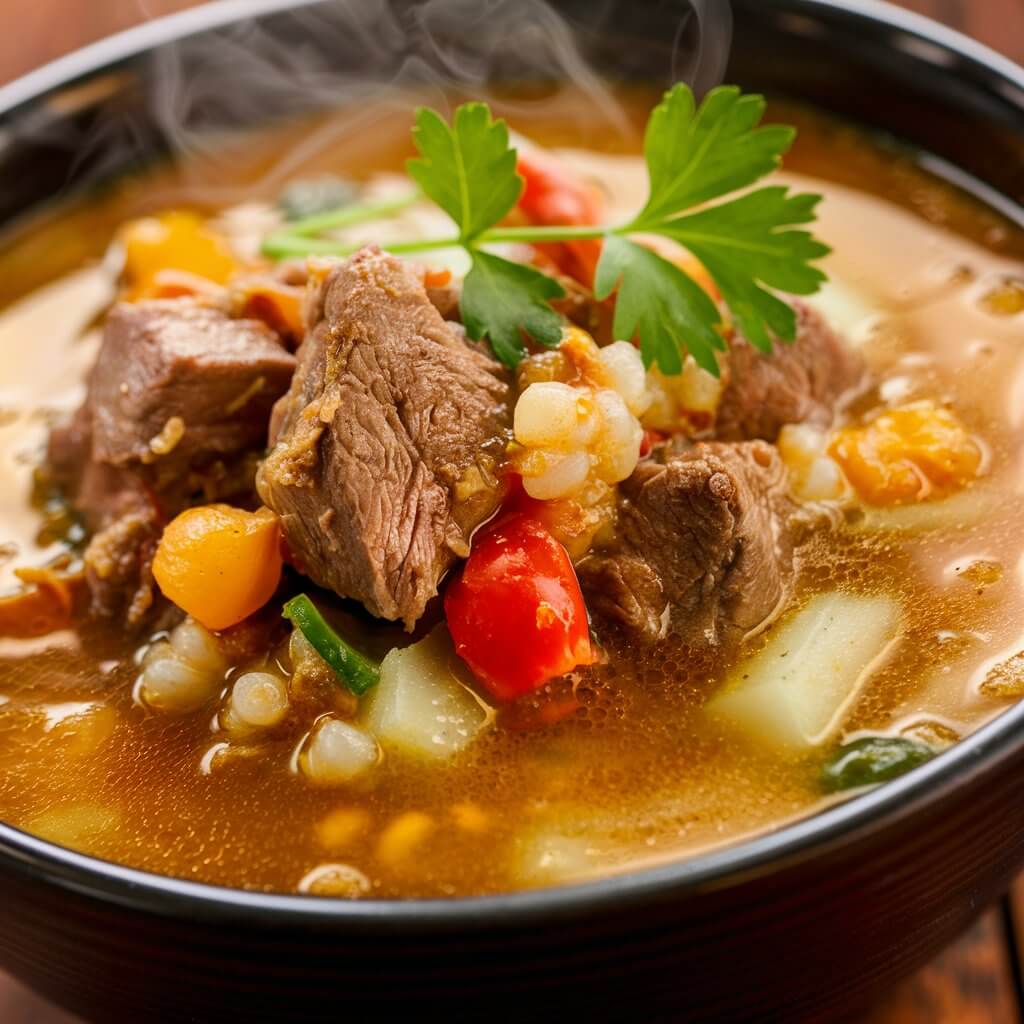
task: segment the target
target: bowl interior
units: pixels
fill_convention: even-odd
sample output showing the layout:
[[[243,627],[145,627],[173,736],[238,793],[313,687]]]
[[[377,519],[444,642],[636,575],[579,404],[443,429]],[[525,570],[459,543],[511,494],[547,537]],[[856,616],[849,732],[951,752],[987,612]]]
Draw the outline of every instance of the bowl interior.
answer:
[[[556,4],[559,18],[541,21],[544,32],[519,14],[490,39],[502,42],[485,59],[467,47],[473,4],[431,5],[440,14],[424,28],[422,6],[402,0],[379,4],[268,2],[243,8],[230,0],[147,26],[59,62],[0,92],[0,225],[10,225],[41,206],[103,184],[177,150],[184,140],[208,139],[330,106],[350,104],[388,83],[470,88],[487,81],[537,81],[595,66],[615,79],[667,84],[685,67],[702,87],[722,76],[746,87],[805,100],[921,149],[931,167],[1024,224],[1024,72],[980,47],[887,5],[838,0],[734,0],[734,36],[728,58],[704,4],[665,0],[642,4],[569,0]],[[187,897],[191,913],[217,915],[256,911],[318,919],[344,914],[381,928],[419,915],[419,926],[461,920],[466,903],[527,915],[583,907],[594,901],[654,899],[664,887],[704,886],[790,858],[803,857],[857,829],[874,828],[942,795],[969,774],[988,769],[1015,748],[1024,707],[1017,707],[910,777],[769,836],[675,865],[567,889],[431,904],[342,904],[318,898],[248,894],[151,876],[91,860],[0,825],[0,855],[22,870],[117,901],[165,910]],[[169,82],[180,102],[167,106]],[[538,2],[538,18],[551,18]]]

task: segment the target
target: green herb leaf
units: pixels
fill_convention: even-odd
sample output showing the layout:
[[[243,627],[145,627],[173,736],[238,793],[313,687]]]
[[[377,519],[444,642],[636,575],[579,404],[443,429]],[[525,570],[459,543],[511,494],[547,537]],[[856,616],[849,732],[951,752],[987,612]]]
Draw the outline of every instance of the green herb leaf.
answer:
[[[736,86],[722,86],[709,92],[698,110],[690,87],[680,83],[666,93],[661,103],[652,112],[645,132],[645,153],[650,183],[647,203],[635,222],[636,230],[691,207],[748,186],[777,168],[796,136],[794,128],[778,125],[758,127],[766,108],[763,96],[742,94]]]
[[[452,217],[459,229],[461,239],[465,244],[501,219],[516,203],[522,191],[523,181],[516,171],[517,152],[510,146],[507,125],[503,120],[494,120],[486,103],[473,102],[458,107],[450,126],[433,110],[421,108],[417,111],[413,139],[421,158],[407,161],[408,173],[426,194]]]
[[[332,668],[339,679],[354,695],[361,696],[378,683],[380,674],[378,665],[365,657],[344,641],[326,621],[310,598],[305,594],[299,594],[284,605],[282,615],[297,627],[325,662]]]
[[[725,344],[718,330],[722,320],[718,309],[701,287],[679,268],[650,250],[613,234],[605,240],[596,275],[595,295],[604,300],[618,288],[613,327],[615,338],[628,339],[639,333],[644,365],[657,364],[663,373],[671,375],[681,373],[684,355],[689,352],[700,366],[717,376],[719,372],[715,352],[725,350]]]
[[[823,768],[821,778],[823,788],[830,793],[879,783],[893,779],[928,761],[935,756],[935,750],[923,744],[903,737],[864,737],[838,747]]]
[[[796,134],[789,126],[761,126],[766,101],[731,86],[713,90],[698,107],[689,88],[680,84],[668,92],[649,118],[644,145],[650,183],[648,202],[634,220],[621,226],[579,225],[495,226],[517,201],[523,189],[505,122],[494,119],[485,103],[467,103],[457,109],[450,125],[434,110],[419,109],[413,134],[419,157],[408,161],[408,171],[423,193],[451,215],[459,231],[457,238],[402,240],[388,247],[399,253],[456,245],[466,247],[475,262],[464,284],[462,311],[471,338],[489,338],[499,359],[513,366],[524,354],[523,333],[542,345],[557,345],[561,325],[548,300],[563,294],[561,286],[534,268],[501,259],[480,248],[497,241],[548,243],[584,238],[604,238],[604,253],[598,268],[596,292],[601,299],[619,290],[614,333],[621,338],[638,335],[645,361],[670,374],[680,372],[687,352],[707,371],[718,374],[716,353],[724,350],[720,313],[710,298],[682,269],[627,239],[642,232],[670,238],[698,258],[715,281],[737,325],[750,342],[767,353],[775,340],[792,341],[797,331],[797,315],[777,291],[811,295],[827,278],[813,263],[830,249],[796,226],[814,221],[819,196],[790,194],[784,187],[763,188],[730,200],[725,198],[776,169]],[[264,251],[276,257],[308,253],[344,254],[348,248],[332,238],[305,238],[362,216],[356,211],[331,211],[297,223],[265,240]]]
[[[498,359],[509,366],[515,366],[524,355],[523,332],[542,347],[557,347],[562,336],[562,320],[549,304],[549,300],[562,297],[565,293],[557,281],[528,265],[513,262],[481,250],[473,249],[473,267],[464,280],[460,306],[463,322],[471,339],[478,340],[487,337]]]
[[[790,194],[784,186],[764,188],[707,209],[663,222],[657,232],[682,244],[697,257],[714,279],[745,337],[762,351],[770,351],[773,335],[790,342],[796,335],[796,317],[791,307],[766,289],[771,288],[797,294],[813,294],[827,278],[823,272],[810,264],[831,251],[808,232],[792,227],[815,220],[815,209],[821,197],[813,194]]]

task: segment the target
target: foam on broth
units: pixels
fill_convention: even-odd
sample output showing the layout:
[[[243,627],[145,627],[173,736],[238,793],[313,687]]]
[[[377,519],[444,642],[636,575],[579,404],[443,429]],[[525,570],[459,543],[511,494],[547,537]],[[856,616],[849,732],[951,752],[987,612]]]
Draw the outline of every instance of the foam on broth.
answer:
[[[0,640],[0,818],[88,853],[155,872],[256,889],[293,891],[316,866],[340,861],[364,871],[378,897],[449,896],[517,889],[663,861],[779,826],[824,804],[816,782],[821,755],[787,755],[752,743],[701,713],[736,653],[698,658],[665,645],[588,673],[579,686],[583,709],[563,723],[540,731],[492,730],[451,765],[415,765],[390,758],[367,786],[316,790],[287,769],[298,735],[283,735],[204,771],[214,739],[208,714],[176,718],[148,714],[132,703],[134,641],[92,626],[31,641]],[[944,512],[937,504],[921,524],[884,513],[812,543],[801,573],[796,601],[836,587],[896,597],[905,615],[903,640],[857,700],[843,730],[888,730],[925,717],[964,734],[1006,706],[977,692],[977,676],[993,658],[1024,648],[1024,551],[1020,514],[1024,315],[995,316],[982,300],[1003,278],[1024,278],[1024,233],[914,167],[912,160],[806,111],[775,108],[773,115],[800,123],[801,137],[785,176],[825,195],[818,232],[835,250],[826,267],[843,288],[831,305],[889,395],[951,401],[962,419],[990,447],[987,477]],[[30,475],[52,416],[77,404],[96,340],[85,329],[110,296],[109,279],[93,265],[118,223],[142,211],[188,201],[183,183],[199,173],[162,169],[75,210],[61,211],[21,232],[0,257],[0,351],[0,459],[7,485],[0,497],[0,541],[16,545],[0,568],[5,586],[15,565],[39,563],[51,552],[33,540],[39,524],[28,506]],[[516,118],[515,128],[546,143],[572,145],[569,157],[607,182],[613,206],[633,210],[644,198],[637,132],[597,141],[574,124]],[[383,119],[371,154],[326,146],[309,163],[360,175],[396,167],[407,143],[407,116]],[[311,129],[305,124],[239,149],[238,180],[256,180],[274,152]],[[388,828],[411,811],[429,818],[415,858],[387,856]],[[1000,566],[999,580],[981,585],[962,569],[981,559]],[[625,101],[640,125],[651,97],[632,96]],[[853,413],[879,403],[877,389]]]

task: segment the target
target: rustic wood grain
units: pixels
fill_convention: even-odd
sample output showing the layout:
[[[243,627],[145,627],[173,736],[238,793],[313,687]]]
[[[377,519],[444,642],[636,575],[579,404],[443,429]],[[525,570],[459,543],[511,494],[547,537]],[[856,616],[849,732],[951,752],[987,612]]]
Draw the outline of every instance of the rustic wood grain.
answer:
[[[1024,949],[1024,880],[1016,885],[1009,905],[1016,930],[1015,943],[1008,943],[1003,920],[998,911],[989,912],[966,936],[869,1013],[862,1024],[1017,1024],[1022,1020],[1013,979],[1012,949]],[[7,81],[76,47],[146,19],[197,5],[200,0],[32,0],[26,3],[5,3],[0,10],[0,82]],[[1024,0],[896,0],[901,6],[943,20],[1024,64]],[[5,1024],[72,1024],[72,1018],[47,1006],[43,1001],[7,977],[0,975],[0,1020]]]
[[[862,1024],[1020,1024],[1021,1014],[1013,979],[1013,965],[999,911],[989,911],[971,930],[933,962],[881,1002],[864,1020]]]
[[[1024,63],[1024,0],[893,0],[897,5],[932,17],[960,30],[1010,57],[1020,63]]]

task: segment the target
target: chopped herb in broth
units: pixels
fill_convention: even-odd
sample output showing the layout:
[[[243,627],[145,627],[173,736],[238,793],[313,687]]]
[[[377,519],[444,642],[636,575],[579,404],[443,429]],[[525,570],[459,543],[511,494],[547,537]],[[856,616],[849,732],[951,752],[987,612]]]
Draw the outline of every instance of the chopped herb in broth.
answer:
[[[24,228],[1,255],[0,454],[7,478],[0,514],[0,818],[52,841],[139,869],[245,888],[357,898],[449,897],[555,884],[661,863],[777,827],[924,762],[1022,695],[1020,472],[1024,233],[869,138],[804,108],[770,108],[767,123],[797,125],[797,143],[788,128],[753,129],[758,101],[727,90],[698,113],[681,89],[663,101],[643,153],[643,126],[657,97],[623,93],[630,133],[590,131],[586,117],[514,116],[512,138],[481,104],[447,122],[431,113],[398,116],[391,105],[361,150],[350,137],[315,154],[287,187],[265,185],[275,154],[316,132],[308,122],[233,147],[231,166],[184,160]],[[710,123],[732,124],[718,161],[685,175],[695,135]],[[196,208],[196,184],[237,190],[222,208]],[[460,152],[489,169],[454,192]],[[769,246],[769,262],[730,256],[729,241]]]

